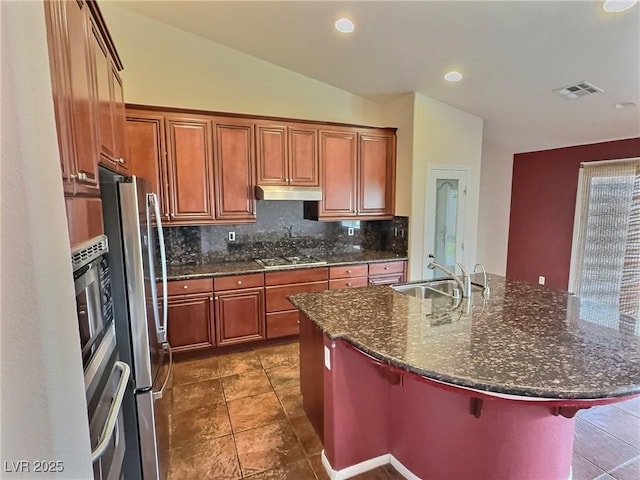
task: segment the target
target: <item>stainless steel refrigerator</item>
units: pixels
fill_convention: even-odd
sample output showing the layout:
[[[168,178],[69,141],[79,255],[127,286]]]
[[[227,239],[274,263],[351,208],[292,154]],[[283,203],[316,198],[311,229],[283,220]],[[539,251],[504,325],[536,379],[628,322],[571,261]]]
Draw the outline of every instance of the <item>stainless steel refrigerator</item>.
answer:
[[[172,358],[167,336],[166,258],[157,195],[147,191],[147,182],[138,176],[124,177],[100,168],[100,182],[105,231],[109,241],[110,249],[109,254],[116,333],[119,358],[132,366],[131,381],[123,402],[126,448],[123,472],[126,479],[164,480],[167,476],[169,451],[169,416],[172,400],[171,377]],[[160,288],[156,288],[156,278],[161,278]],[[156,260],[156,249],[160,254]]]

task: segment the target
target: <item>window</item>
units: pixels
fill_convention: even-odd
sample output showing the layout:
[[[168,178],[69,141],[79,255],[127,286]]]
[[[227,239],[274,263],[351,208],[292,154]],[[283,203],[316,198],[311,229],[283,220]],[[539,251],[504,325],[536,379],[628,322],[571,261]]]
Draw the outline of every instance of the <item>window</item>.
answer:
[[[581,165],[576,206],[570,278],[570,290],[581,298],[581,318],[631,333],[640,334],[640,158],[606,162],[587,162]]]

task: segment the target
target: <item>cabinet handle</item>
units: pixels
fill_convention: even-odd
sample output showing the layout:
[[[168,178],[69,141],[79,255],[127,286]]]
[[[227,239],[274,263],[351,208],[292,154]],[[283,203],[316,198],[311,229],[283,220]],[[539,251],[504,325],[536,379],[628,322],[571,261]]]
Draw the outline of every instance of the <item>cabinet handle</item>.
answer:
[[[69,179],[73,180],[78,178],[79,177],[78,174],[69,174]]]

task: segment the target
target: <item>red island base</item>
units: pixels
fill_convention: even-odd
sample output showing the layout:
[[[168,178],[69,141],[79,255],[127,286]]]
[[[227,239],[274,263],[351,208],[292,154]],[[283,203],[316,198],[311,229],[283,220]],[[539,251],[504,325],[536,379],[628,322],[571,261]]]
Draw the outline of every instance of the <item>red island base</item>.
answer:
[[[631,397],[596,400],[537,400],[525,397],[496,396],[437,382],[382,364],[343,341],[332,341],[323,335],[306,317],[301,323],[301,387],[305,409],[324,443],[323,464],[332,480],[346,479],[389,462],[408,479],[473,480],[570,480],[576,410],[596,405],[621,401]]]

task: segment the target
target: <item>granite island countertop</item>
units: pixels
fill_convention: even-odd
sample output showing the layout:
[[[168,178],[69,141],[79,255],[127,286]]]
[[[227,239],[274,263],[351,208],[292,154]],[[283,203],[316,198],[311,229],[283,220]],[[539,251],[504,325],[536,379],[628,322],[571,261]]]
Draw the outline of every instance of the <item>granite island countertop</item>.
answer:
[[[292,295],[289,299],[331,339],[344,340],[377,360],[431,379],[449,384],[493,393],[551,399],[596,399],[640,394],[640,328],[617,312],[608,311],[563,291],[489,275],[492,293],[486,300],[480,291],[473,293],[470,303],[464,299],[456,309],[451,298],[420,299],[401,294],[386,286],[379,286]],[[478,273],[473,278],[474,282],[482,279]]]
[[[371,263],[402,260],[407,260],[407,257],[389,252],[379,251],[362,251],[358,252],[324,255],[317,255],[321,260],[326,260],[327,264],[307,265],[292,265],[275,270],[264,268],[253,260],[228,262],[224,261],[203,264],[189,265],[167,265],[167,280],[183,280],[241,274],[310,268],[365,263]]]

